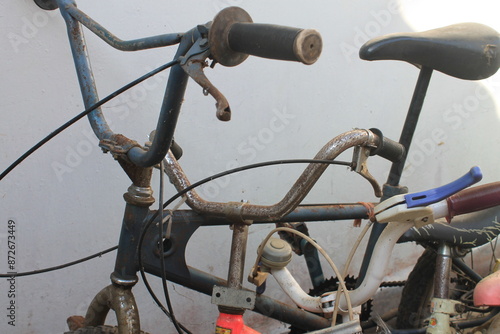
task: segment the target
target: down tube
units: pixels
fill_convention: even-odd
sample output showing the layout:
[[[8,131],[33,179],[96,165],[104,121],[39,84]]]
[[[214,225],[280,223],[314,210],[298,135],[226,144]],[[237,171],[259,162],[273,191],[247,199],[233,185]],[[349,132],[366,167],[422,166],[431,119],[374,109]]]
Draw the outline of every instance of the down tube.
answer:
[[[257,295],[256,298],[254,311],[263,315],[298,327],[305,330],[313,330],[326,328],[331,325],[329,320],[320,316],[310,313],[293,306],[282,303],[264,295]],[[190,278],[189,281],[181,279],[177,276],[166,273],[167,280],[171,281],[210,296],[212,295],[212,290],[215,285],[220,286],[226,286],[227,282],[223,279],[188,266]],[[158,267],[145,267],[146,272],[161,277],[161,273]]]

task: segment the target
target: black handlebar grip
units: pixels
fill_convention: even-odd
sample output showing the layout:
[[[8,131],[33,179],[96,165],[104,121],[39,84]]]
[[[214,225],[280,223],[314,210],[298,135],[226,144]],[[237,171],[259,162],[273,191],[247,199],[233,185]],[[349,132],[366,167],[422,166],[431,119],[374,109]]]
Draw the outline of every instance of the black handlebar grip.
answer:
[[[219,12],[212,22],[208,35],[212,58],[224,66],[236,66],[245,60],[249,55],[253,55],[272,59],[298,61],[307,64],[312,64],[318,59],[322,49],[322,40],[320,34],[312,29],[305,29],[293,28],[269,24],[255,24],[247,12],[238,7],[228,7]]]
[[[316,30],[310,29],[302,29],[268,24],[246,23],[236,23],[231,26],[228,36],[228,43],[230,48],[234,51],[261,57],[280,60],[297,61],[307,64],[313,64],[320,56],[322,49],[322,42],[320,34]]]
[[[371,151],[370,155],[378,155],[392,162],[399,162],[405,155],[406,151],[403,145],[398,142],[392,140],[383,136],[382,132],[378,129],[372,128],[371,130],[376,136],[378,138],[377,143],[377,147]]]

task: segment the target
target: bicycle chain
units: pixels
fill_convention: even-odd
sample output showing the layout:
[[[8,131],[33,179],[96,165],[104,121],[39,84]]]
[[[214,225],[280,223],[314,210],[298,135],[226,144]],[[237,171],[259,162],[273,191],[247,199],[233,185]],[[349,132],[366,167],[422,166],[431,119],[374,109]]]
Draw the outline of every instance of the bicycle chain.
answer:
[[[393,287],[403,287],[406,283],[406,281],[390,281],[386,282],[382,282],[380,285],[380,288]]]

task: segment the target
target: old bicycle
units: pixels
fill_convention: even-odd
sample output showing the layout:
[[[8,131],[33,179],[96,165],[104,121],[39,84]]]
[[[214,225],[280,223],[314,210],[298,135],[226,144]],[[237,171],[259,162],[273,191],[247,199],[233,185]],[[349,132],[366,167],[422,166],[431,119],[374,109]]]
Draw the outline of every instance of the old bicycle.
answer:
[[[174,245],[181,245],[187,243],[187,240],[180,240],[177,238],[177,244],[169,245],[169,239],[160,241],[154,239],[154,234],[148,238],[145,234],[145,245],[149,244],[149,250],[147,247],[143,250],[145,255],[145,263],[144,267],[149,271],[161,275],[162,270],[158,267],[157,260],[155,253],[156,245],[161,244],[165,244],[165,247],[166,263],[172,272],[166,273],[171,276],[166,277],[170,280],[189,285],[190,283],[185,280],[189,277],[193,285],[201,285],[199,289],[207,293],[211,294],[212,286],[215,280],[216,285],[227,285],[223,281],[211,277],[207,277],[202,273],[197,272],[183,265],[183,256],[181,248],[175,248]],[[180,77],[186,77],[186,73],[193,75],[195,80],[197,80],[203,84],[207,84],[204,78],[200,74],[200,68],[196,68],[196,66],[202,67],[204,62],[196,58],[199,57],[203,60],[208,54],[208,50],[204,50],[202,45],[205,43],[202,39],[204,33],[209,35],[208,41],[210,38],[210,31],[213,31],[213,27],[199,27],[191,33],[193,34],[190,39],[195,40],[199,44],[191,45],[185,45],[183,52],[190,51],[189,56],[183,55],[185,57],[185,63],[180,65],[185,67],[179,68],[177,72],[178,78],[172,77],[172,82],[181,82]],[[203,218],[198,218],[197,214],[190,218],[189,213],[180,212],[176,213],[174,211],[172,218],[172,235],[180,234],[189,235],[177,221],[187,219],[193,223],[198,219],[202,219],[202,222],[198,223],[201,225],[214,224],[234,224],[233,219],[247,220],[250,219],[254,221],[253,224],[260,219],[258,218],[262,213],[247,216],[246,210],[252,211],[252,206],[248,204],[229,204],[226,209],[222,209],[230,219],[229,221],[220,220],[216,220],[216,222],[208,223],[203,221]],[[130,253],[124,253],[125,249],[122,250],[116,263],[125,267],[115,270],[114,284],[126,285],[135,283],[136,279],[135,277],[137,270],[135,263],[129,263],[128,259],[135,258],[135,255]],[[141,156],[142,154],[137,144],[128,142],[123,138],[118,138],[126,141],[118,143],[115,137],[108,141],[108,138],[104,138],[101,142],[101,144],[105,150],[112,152],[120,161],[120,154],[131,152],[130,154],[135,157]],[[351,136],[353,139],[352,145],[359,145],[363,141],[363,145],[367,145],[368,147],[375,146],[380,146],[380,142],[383,142],[383,137],[375,134],[375,132],[369,132],[364,130],[360,130],[349,133],[347,136]],[[97,32],[101,32],[103,37],[109,37],[108,33],[102,33],[103,31],[100,26],[94,24],[94,22],[84,15],[70,4],[63,8],[67,8],[66,17],[69,22],[76,19],[87,25],[89,27]],[[331,219],[350,218],[363,218],[367,217],[367,209],[362,205],[357,204],[350,206],[352,207],[346,206],[342,207],[349,211],[343,215],[345,216],[330,213],[326,214],[322,219],[333,220]],[[413,110],[419,111],[418,100],[422,95],[426,88],[426,82],[430,77],[430,69],[436,64],[430,64],[428,68],[423,68],[421,78],[419,82],[420,91],[416,93],[417,98]],[[328,323],[323,320],[318,320],[312,315],[302,312],[297,316],[294,315],[298,313],[294,313],[286,319],[280,318],[278,319],[292,323],[296,320],[300,323],[296,326],[305,326],[299,322],[305,319],[313,319],[316,321],[320,322],[319,328],[326,325]],[[225,101],[221,99],[218,92],[214,90],[212,86],[203,87],[206,91],[206,92],[219,98],[218,101],[218,115],[223,118],[227,116],[228,110]],[[167,160],[167,170],[173,171],[173,173],[177,172],[178,183],[183,187],[186,185],[186,181],[182,179],[182,173],[179,172],[179,168],[175,164],[175,157],[169,155],[169,160]],[[170,136],[157,132],[151,145],[152,145],[148,152],[155,152],[155,146],[157,149],[159,142],[168,143],[170,142]],[[132,188],[131,191],[133,192],[131,196],[136,200],[140,201],[144,200],[144,204],[151,201],[147,193],[143,193],[142,189]],[[397,160],[402,154],[401,147],[393,143],[388,142],[391,159]],[[264,220],[268,219],[275,220],[281,215],[292,209],[295,203],[293,203],[289,206],[284,208],[285,209],[280,208],[277,213],[273,211],[271,216],[270,214],[266,215]],[[363,157],[367,153],[367,149],[360,149],[357,153],[358,171],[363,173],[364,164]],[[139,175],[135,174],[141,169],[135,170],[132,167],[133,173],[132,171],[133,177],[138,176],[140,181],[138,186],[141,188],[148,188],[147,183],[142,183],[144,175]],[[106,296],[110,293],[109,297],[111,301],[116,298],[122,297],[110,292],[110,290],[115,290],[113,287],[108,289],[99,296]],[[276,306],[272,304],[272,308],[265,304],[263,309],[275,309],[278,314],[285,306],[283,305]],[[255,302],[259,303],[272,303],[262,296],[259,296]],[[291,218],[293,221],[298,220],[307,220],[312,219],[300,215]],[[226,11],[226,15],[230,18],[218,17],[222,21],[227,20],[231,21],[236,19],[228,15]],[[301,208],[303,213],[309,211],[315,211],[316,208],[304,207],[306,208]],[[221,215],[221,213],[217,211],[211,211],[208,217]],[[324,166],[314,164],[311,168],[319,170],[323,169]],[[170,35],[167,37],[176,41],[181,36],[177,35]],[[136,246],[124,246],[128,252],[129,251],[135,252],[134,247]],[[239,274],[235,272],[233,277],[236,282],[240,281]],[[171,266],[172,262],[168,261],[180,261],[182,265]],[[96,127],[100,127],[105,123],[103,123],[94,119]],[[131,215],[140,214],[131,209],[126,216]],[[143,216],[147,216],[145,209],[137,209],[137,211],[141,211]],[[345,140],[344,135],[341,138],[336,140],[335,143]],[[126,161],[121,163],[127,166],[125,168],[132,168],[127,165],[130,162]],[[161,161],[148,161],[148,164],[155,164]],[[179,99],[181,97],[178,93],[174,93],[173,96]],[[163,149],[165,154],[169,145],[164,145]],[[195,201],[191,200],[191,205],[196,204],[198,199],[194,198]],[[236,10],[232,10],[237,12],[234,16],[244,15]],[[238,22],[237,27],[243,27],[246,25]],[[90,106],[97,101],[94,97],[93,102],[88,102]],[[232,65],[233,59],[229,59],[227,64]],[[152,45],[158,41],[148,40]],[[392,154],[391,148],[395,149],[396,154]],[[325,154],[325,157],[330,159],[333,157]],[[286,309],[292,311],[298,311],[293,308]],[[222,58],[218,61],[223,64],[224,60]],[[296,198],[291,202],[300,202]],[[367,139],[372,135],[369,133],[373,133],[373,135],[372,139]],[[161,158],[162,153],[159,154],[159,160],[163,160]],[[379,141],[379,145],[375,145],[375,141]],[[236,47],[239,51],[245,51],[244,49],[240,49]],[[84,57],[80,57],[80,61],[82,62]],[[124,226],[131,225],[124,222]],[[142,158],[131,158],[134,159],[142,160]],[[171,121],[167,124],[174,125]],[[364,173],[364,176],[371,177],[365,173]],[[131,232],[134,233],[138,233],[138,230]],[[219,57],[225,57],[224,53]],[[238,266],[233,265],[232,268],[236,268]],[[175,103],[180,104],[178,99]],[[409,133],[407,129],[403,132]],[[126,319],[120,319],[124,321],[129,321]],[[70,30],[74,33],[77,30]],[[265,314],[267,315],[274,316],[273,314]],[[209,45],[214,45],[212,41]],[[352,212],[357,210],[357,214]],[[76,29],[75,25],[71,28]],[[87,80],[90,76],[86,75]],[[365,138],[369,141],[364,142]],[[305,327],[308,328],[315,328],[314,326],[312,327]],[[102,133],[107,133],[108,136],[107,130]],[[175,229],[181,229],[180,232]],[[99,319],[99,322],[105,319]],[[75,35],[73,34],[70,36],[75,37]],[[311,256],[316,257],[313,253]],[[43,1],[41,5],[45,5]],[[239,16],[236,20],[240,20]],[[297,33],[295,29],[293,33]],[[102,126],[99,130],[103,130]],[[147,153],[147,155],[155,155]],[[393,178],[395,174],[391,174]],[[397,182],[394,186],[398,186]],[[168,217],[168,213],[166,213],[166,217]],[[176,218],[176,214],[180,216]],[[313,219],[321,219],[316,217]],[[191,228],[195,228],[195,226],[191,226]],[[183,62],[180,59],[177,61]],[[192,66],[192,69],[187,67]],[[126,268],[126,271],[121,269]],[[350,145],[344,147],[345,149]],[[305,195],[306,194],[301,194],[300,196]],[[202,202],[201,205],[206,204]],[[243,217],[246,219],[239,219]],[[176,239],[173,237],[172,241]],[[213,21],[217,23],[217,20]],[[159,43],[165,43],[164,41]],[[215,52],[212,49],[211,52]],[[265,53],[260,55],[266,55]],[[193,71],[190,74],[189,71]],[[173,165],[176,168],[172,168]],[[137,219],[138,221],[143,219]],[[139,229],[139,226],[135,227]],[[129,234],[129,231],[125,232]],[[118,276],[124,276],[122,277],[117,277]],[[245,45],[240,47],[245,47]],[[442,70],[447,71],[446,69]],[[315,39],[314,35],[312,35]],[[147,261],[151,260],[151,262]],[[157,139],[162,138],[164,139]]]

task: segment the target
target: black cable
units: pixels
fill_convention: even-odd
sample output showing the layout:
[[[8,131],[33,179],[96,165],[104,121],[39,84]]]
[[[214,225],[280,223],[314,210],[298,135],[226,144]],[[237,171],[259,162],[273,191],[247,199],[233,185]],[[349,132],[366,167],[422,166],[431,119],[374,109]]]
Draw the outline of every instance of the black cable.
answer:
[[[96,258],[113,251],[119,247],[115,246],[105,250],[89,256],[81,259],[77,260],[64,264],[52,267],[39,270],[36,270],[28,272],[11,273],[5,274],[0,274],[0,278],[4,278],[17,277],[35,275],[49,272],[59,270],[65,268]]]
[[[145,275],[145,272],[142,270],[140,273],[145,286],[151,296],[157,305],[170,320],[171,316],[169,312],[163,305],[159,299],[157,297],[149,283]],[[182,325],[183,324],[178,323],[180,328],[181,328],[188,334],[193,334],[188,330]]]
[[[267,166],[280,164],[303,163],[325,163],[350,166],[350,163],[346,162],[341,162],[326,160],[300,159],[296,160],[286,160],[272,161],[245,166],[237,168],[214,175],[197,182],[189,187],[178,193],[163,204],[164,208],[172,203],[173,201],[187,192],[203,184],[221,177],[241,171]],[[63,269],[101,256],[116,250],[119,246],[115,246],[107,249],[84,258],[60,265],[43,269],[26,272],[4,274],[0,274],[0,278],[4,278],[28,276],[40,274]],[[166,293],[167,304],[170,304],[169,308],[171,312],[168,312],[155,295],[146,277],[142,263],[141,250],[145,234],[146,231],[158,216],[158,212],[156,212],[151,219],[147,222],[141,235],[138,252],[140,267],[141,268],[140,272],[147,290],[160,308],[172,319],[172,308],[168,294],[168,290]],[[186,333],[191,334],[184,326],[176,321],[179,327]],[[166,283],[165,271],[162,267],[162,280]],[[178,328],[179,333],[181,333]]]
[[[23,161],[38,149],[60,133],[94,110],[100,107],[114,98],[119,95],[145,80],[178,63],[178,60],[174,60],[157,68],[142,76],[119,89],[104,98],[71,119],[52,132],[32,147],[22,155],[0,174],[0,181]]]
[[[270,161],[252,164],[239,167],[215,174],[199,181],[187,187],[173,196],[163,204],[162,208],[165,208],[178,198],[197,187],[216,179],[232,174],[243,171],[267,166],[289,164],[317,163],[341,165],[346,166],[352,166],[352,162],[346,162],[329,160],[309,159],[291,159],[289,160],[280,160]],[[138,258],[140,274],[148,292],[161,310],[171,319],[171,314],[167,311],[154,292],[149,283],[145,274],[143,261],[142,260],[142,248],[145,236],[147,231],[158,217],[160,210],[155,212],[145,224],[141,233],[138,245]],[[162,280],[166,281],[166,274],[162,268]],[[180,322],[179,325],[186,333],[190,333]],[[159,246],[162,247],[162,243],[163,235],[161,236]],[[170,303],[170,299],[167,294],[166,298],[169,305]],[[161,248],[160,249],[160,254],[162,254]],[[165,171],[161,170],[161,174]]]
[[[183,330],[181,329],[179,324],[174,314],[172,305],[168,290],[167,281],[165,272],[164,257],[164,252],[162,251],[163,243],[162,245],[163,237],[163,228],[164,224],[163,217],[163,206],[164,178],[164,173],[162,172],[160,174],[159,205],[158,211],[162,214],[158,218],[158,229],[160,244],[159,243],[160,251],[159,253],[160,257],[160,265],[162,284],[164,295],[168,310],[170,314],[170,318],[176,330],[179,334],[183,334]],[[164,159],[160,163],[160,171],[164,170]],[[187,333],[191,333],[190,332],[186,330]]]
[[[178,63],[178,60],[174,60],[151,71],[126,85],[107,96],[71,119],[56,129],[28,150],[16,160],[0,174],[0,181],[22,162],[37,150],[53,138],[72,125],[90,113],[124,92],[145,80]],[[240,167],[211,176],[196,183],[178,193],[162,205],[164,209],[176,199],[191,190],[205,183],[230,174],[250,169],[279,164],[306,163],[323,163],[350,166],[350,163],[327,160],[299,159],[295,160],[280,160],[254,164]],[[141,250],[145,234],[145,232],[159,215],[157,211],[146,224],[140,239],[138,252],[140,267],[140,272],[147,290],[158,305],[167,316],[172,320],[177,331],[182,334],[181,329],[190,334],[191,332],[177,322],[173,314],[172,308],[166,285],[165,271],[162,267],[162,278],[165,296],[170,312],[165,309],[154,293],[146,278],[142,262]],[[7,277],[19,277],[39,274],[62,269],[78,264],[103,255],[109,252],[116,250],[118,245],[82,259],[57,266],[28,272],[0,274],[0,278]],[[162,223],[159,227],[162,228]]]
[[[500,312],[500,308],[496,307],[493,307],[492,311],[487,315],[483,317],[479,318],[474,318],[467,320],[458,320],[453,322],[452,325],[454,328],[460,330],[460,329],[464,329],[476,327],[481,325],[495,316]]]

